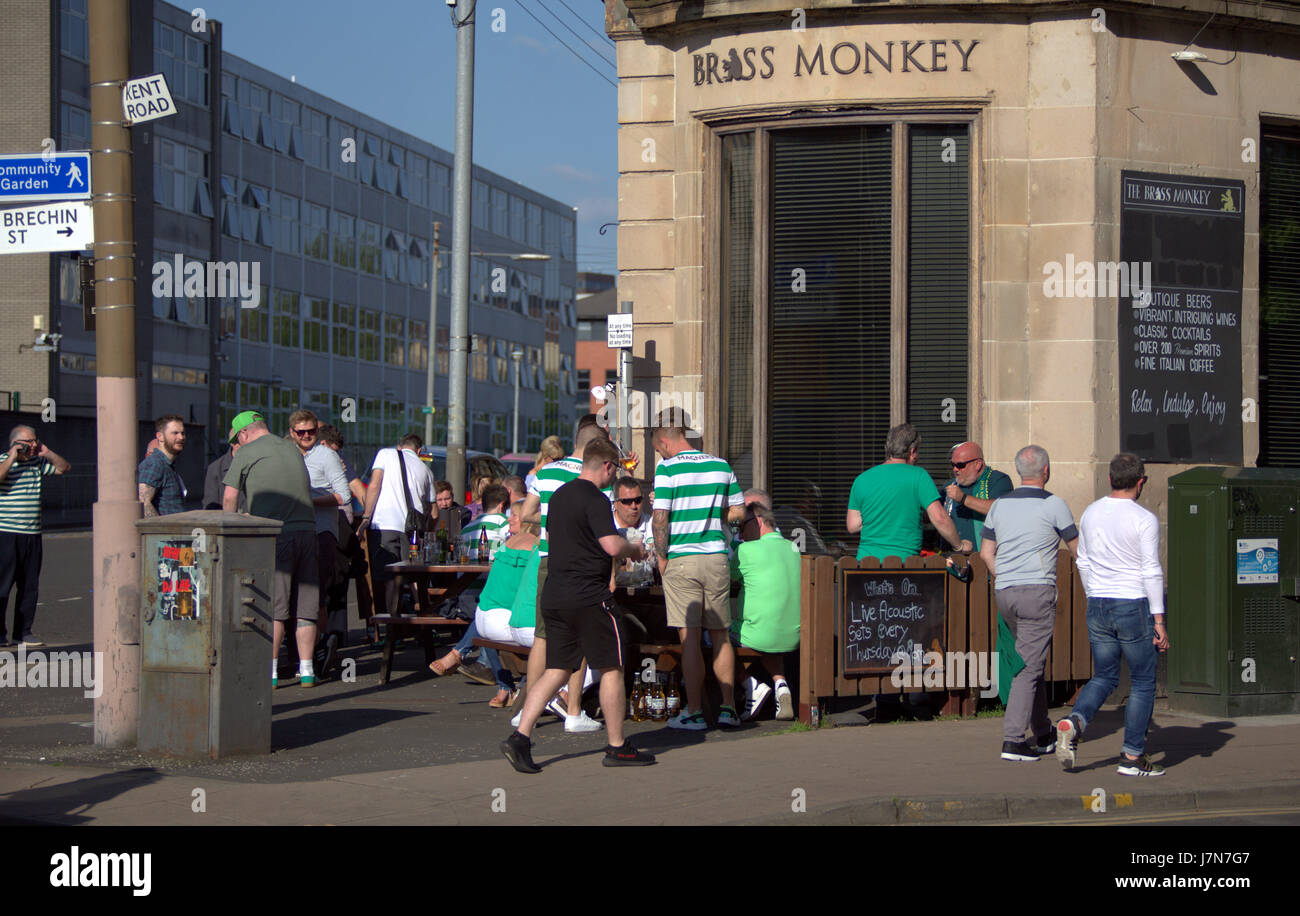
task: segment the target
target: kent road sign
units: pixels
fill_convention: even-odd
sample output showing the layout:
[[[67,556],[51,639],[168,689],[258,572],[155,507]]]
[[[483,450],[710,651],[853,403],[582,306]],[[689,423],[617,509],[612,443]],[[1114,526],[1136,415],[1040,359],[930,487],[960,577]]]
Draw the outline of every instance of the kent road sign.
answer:
[[[14,202],[88,199],[91,195],[90,152],[56,152],[47,154],[17,155],[0,155],[0,204]]]

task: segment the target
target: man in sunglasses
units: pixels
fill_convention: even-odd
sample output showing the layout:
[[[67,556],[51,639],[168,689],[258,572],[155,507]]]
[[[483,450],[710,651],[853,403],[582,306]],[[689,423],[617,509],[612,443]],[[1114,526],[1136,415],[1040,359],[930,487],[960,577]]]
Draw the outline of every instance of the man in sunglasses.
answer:
[[[315,518],[319,576],[320,580],[319,601],[317,612],[318,636],[323,640],[328,632],[328,614],[329,592],[337,586],[339,517],[340,508],[350,503],[352,495],[342,461],[339,454],[319,440],[319,418],[310,409],[298,409],[289,417],[290,437],[301,453],[308,472]],[[333,653],[327,652],[324,666],[319,674],[323,677],[333,661]],[[305,609],[300,609],[299,614],[310,613]]]
[[[69,471],[70,464],[39,441],[33,428],[17,425],[10,433],[8,450],[0,455],[0,646],[10,645],[5,633],[8,599],[11,588],[18,588],[12,634],[22,647],[38,647],[44,644],[31,634],[38,600],[39,577],[42,563],[41,493],[44,477]]]
[[[945,488],[945,508],[956,526],[961,539],[972,543],[974,550],[978,550],[981,543],[981,533],[985,517],[994,500],[1013,491],[1014,486],[1010,476],[986,465],[981,447],[977,443],[968,441],[952,447],[950,461],[954,479]]]
[[[644,511],[645,500],[640,482],[628,475],[619,479],[615,487],[615,496],[613,506],[616,525],[624,536],[631,538],[631,531],[636,531],[647,553],[646,559],[635,563],[631,571],[633,580],[641,581],[653,579],[653,537],[652,516]]]

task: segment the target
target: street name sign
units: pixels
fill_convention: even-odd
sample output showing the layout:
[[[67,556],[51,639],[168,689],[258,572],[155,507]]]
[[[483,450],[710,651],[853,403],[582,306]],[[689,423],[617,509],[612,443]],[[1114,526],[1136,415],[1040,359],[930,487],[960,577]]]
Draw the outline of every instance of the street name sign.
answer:
[[[609,314],[607,321],[607,348],[629,348],[633,346],[633,315],[626,314]]]
[[[0,209],[0,254],[67,251],[78,251],[90,248],[93,244],[93,209],[89,202],[74,201],[19,208]]]
[[[127,81],[123,88],[122,97],[124,115],[127,122],[135,124],[177,114],[177,110],[163,75],[159,73]]]
[[[53,152],[45,154],[17,155],[0,155],[0,204],[31,201],[76,200],[88,199],[91,195],[90,152]]]

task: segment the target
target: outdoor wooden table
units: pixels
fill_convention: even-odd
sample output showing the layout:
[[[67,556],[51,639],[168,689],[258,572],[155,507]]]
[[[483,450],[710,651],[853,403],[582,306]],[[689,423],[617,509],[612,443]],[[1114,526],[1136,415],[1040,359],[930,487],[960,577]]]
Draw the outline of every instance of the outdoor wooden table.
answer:
[[[387,625],[380,669],[379,684],[384,685],[389,681],[395,648],[397,641],[413,630],[419,634],[424,648],[426,664],[433,660],[435,649],[433,635],[437,627],[465,627],[470,622],[464,619],[436,616],[433,611],[443,600],[456,598],[467,588],[477,581],[479,575],[491,570],[487,563],[450,564],[390,563],[387,568],[403,579],[404,585],[412,590],[413,614],[377,615],[374,620]]]

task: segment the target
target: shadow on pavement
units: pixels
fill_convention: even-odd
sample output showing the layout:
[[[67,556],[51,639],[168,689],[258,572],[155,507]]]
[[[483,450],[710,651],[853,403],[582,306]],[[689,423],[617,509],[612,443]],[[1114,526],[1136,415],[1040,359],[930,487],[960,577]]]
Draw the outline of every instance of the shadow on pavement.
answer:
[[[307,713],[284,721],[272,721],[272,751],[296,749],[357,733],[368,729],[417,716],[428,716],[428,712],[421,712],[373,708],[355,708]]]
[[[1226,746],[1235,736],[1226,731],[1235,724],[1230,721],[1205,722],[1194,726],[1178,726],[1160,727],[1157,713],[1152,715],[1152,726],[1148,733],[1146,749],[1156,762],[1168,769],[1194,757],[1209,757]],[[1095,719],[1090,723],[1081,744],[1088,744],[1108,739],[1114,754],[1097,762],[1074,768],[1079,772],[1118,766],[1124,728],[1125,710],[1121,708],[1100,711]]]
[[[87,822],[92,818],[79,816],[78,812],[86,811],[127,791],[162,780],[162,774],[153,768],[141,767],[129,770],[102,774],[48,787],[36,787],[9,793],[3,797],[3,804],[0,808],[0,822],[20,823],[26,818],[45,820],[56,818],[74,824]]]

